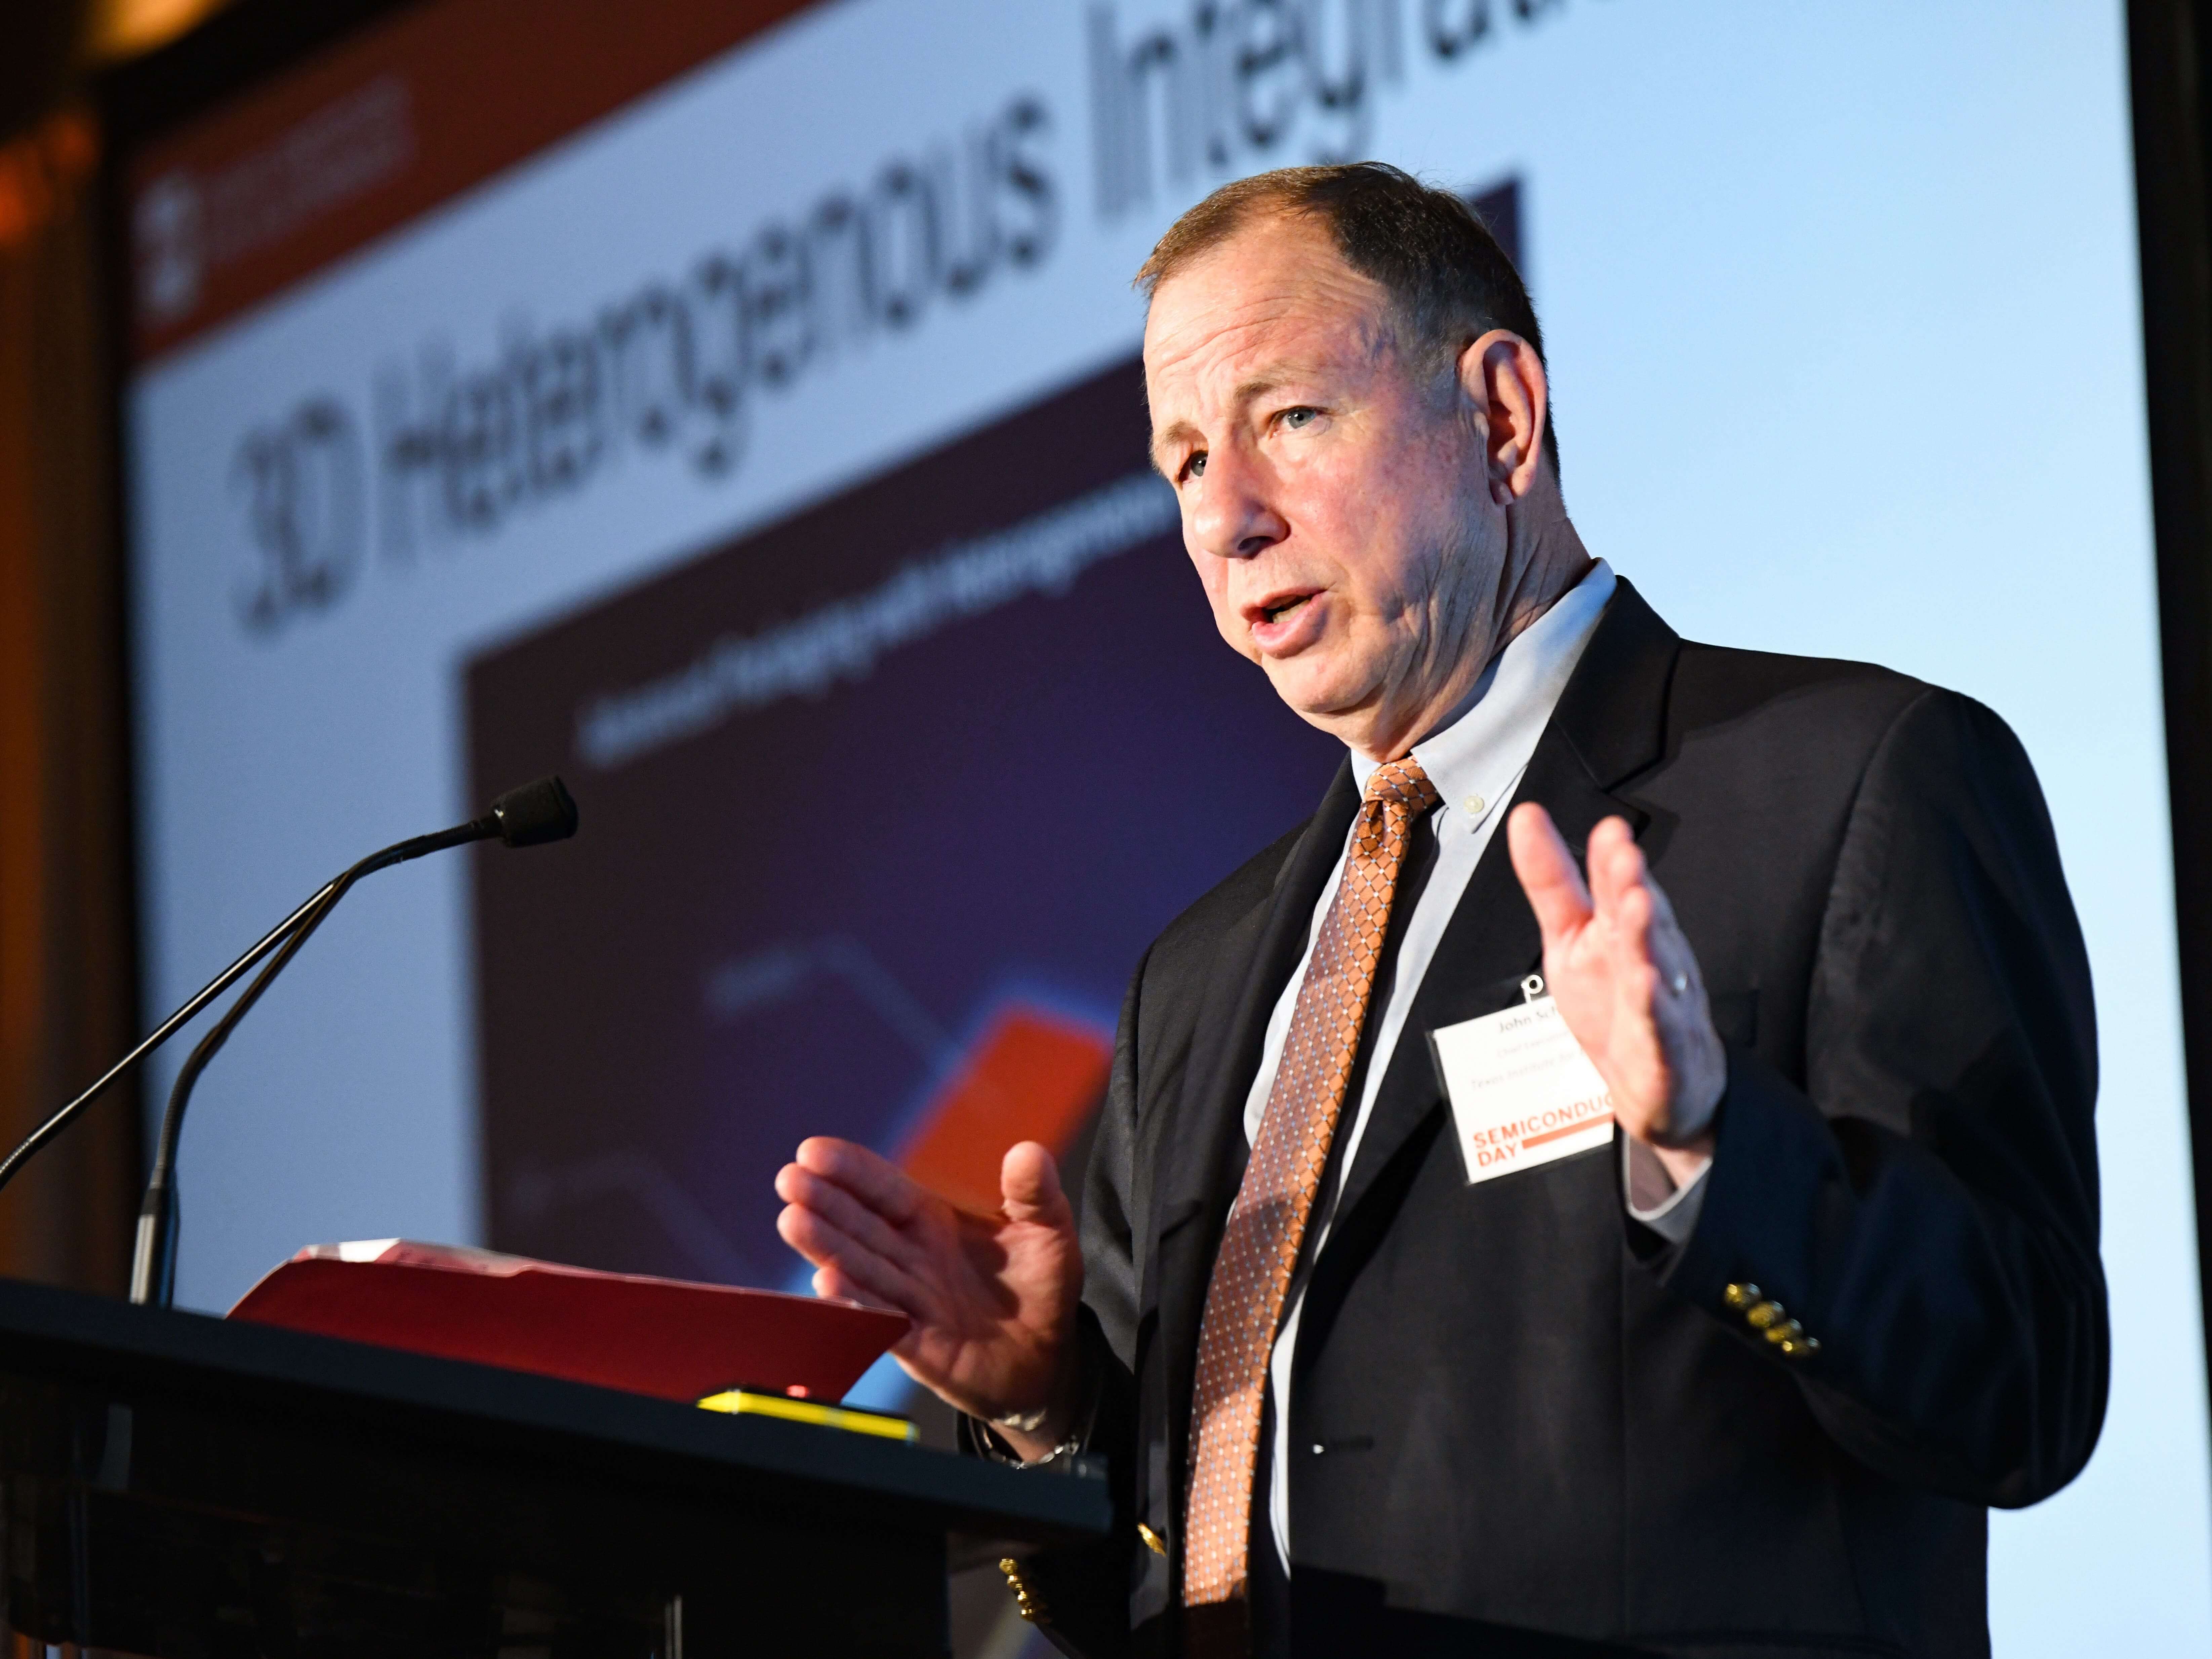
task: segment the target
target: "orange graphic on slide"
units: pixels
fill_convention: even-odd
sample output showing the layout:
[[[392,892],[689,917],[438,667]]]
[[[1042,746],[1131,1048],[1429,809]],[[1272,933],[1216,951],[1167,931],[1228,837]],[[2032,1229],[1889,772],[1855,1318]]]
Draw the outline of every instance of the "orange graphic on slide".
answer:
[[[1035,1006],[1017,1003],[1002,1009],[924,1109],[921,1120],[896,1158],[911,1177],[963,1208],[989,1213],[1000,1206],[999,1172],[1006,1149],[1022,1140],[1036,1140],[1059,1156],[1073,1141],[1104,1089],[1112,1045],[1097,1029]]]

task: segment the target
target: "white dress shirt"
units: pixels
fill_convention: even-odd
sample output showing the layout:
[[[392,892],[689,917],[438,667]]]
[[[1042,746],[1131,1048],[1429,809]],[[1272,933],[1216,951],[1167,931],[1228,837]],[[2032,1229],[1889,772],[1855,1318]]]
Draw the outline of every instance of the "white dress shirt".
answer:
[[[1436,864],[1404,925],[1390,981],[1373,989],[1382,1000],[1356,1109],[1338,1127],[1345,1140],[1338,1170],[1351,1170],[1378,1091],[1427,967],[1479,862],[1488,848],[1561,695],[1616,586],[1611,568],[1600,560],[1581,582],[1510,644],[1477,685],[1470,705],[1449,725],[1414,744],[1411,752],[1443,798],[1424,821],[1437,842]],[[1276,1424],[1269,1486],[1269,1514],[1274,1544],[1286,1569],[1290,1560],[1288,1401],[1303,1293],[1296,1289],[1271,1355],[1270,1377]],[[1248,1142],[1257,1138],[1314,944],[1341,878],[1342,852],[1316,904],[1304,957],[1273,1008],[1243,1115]],[[1636,1218],[1678,1243],[1692,1230],[1705,1185],[1703,1172],[1656,1206],[1631,1208]],[[1354,750],[1349,757],[1355,782],[1363,790],[1379,763]],[[1310,1255],[1319,1254],[1331,1217],[1317,1202]],[[1638,1170],[1638,1189],[1651,1192],[1656,1158]],[[1626,1200],[1629,1149],[1624,1145],[1622,1176]],[[1656,1190],[1665,1192],[1668,1178],[1659,1170]]]

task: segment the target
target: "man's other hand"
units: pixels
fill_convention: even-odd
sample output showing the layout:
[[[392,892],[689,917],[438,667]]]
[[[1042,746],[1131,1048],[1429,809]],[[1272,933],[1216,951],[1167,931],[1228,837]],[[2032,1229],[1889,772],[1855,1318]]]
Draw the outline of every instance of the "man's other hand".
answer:
[[[863,1147],[836,1139],[811,1138],[776,1176],[775,1190],[787,1205],[777,1222],[782,1239],[816,1267],[815,1291],[900,1311],[914,1322],[891,1352],[909,1376],[961,1411],[992,1422],[1024,1458],[1042,1457],[1069,1432],[1076,1401],[1074,1317],[1082,1287],[1082,1262],[1073,1215],[1049,1152],[1033,1141],[1012,1147],[1001,1164],[1002,1207],[989,1216],[963,1212],[915,1182],[894,1164]]]
[[[1588,886],[1549,815],[1539,805],[1522,804],[1508,820],[1509,845],[1514,866],[1542,931],[1544,979],[1562,1017],[1607,1085],[1621,1127],[1650,1148],[1677,1186],[1694,1178],[1711,1159],[1713,1116],[1726,1085],[1726,1061],[1693,953],[1624,820],[1612,816],[1597,825],[1588,841]]]

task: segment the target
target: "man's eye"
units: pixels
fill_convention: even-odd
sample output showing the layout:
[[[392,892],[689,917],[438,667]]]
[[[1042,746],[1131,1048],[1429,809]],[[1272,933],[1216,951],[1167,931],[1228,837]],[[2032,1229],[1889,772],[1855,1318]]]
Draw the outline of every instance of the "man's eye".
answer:
[[[1206,455],[1202,451],[1193,454],[1185,461],[1182,472],[1182,477],[1187,480],[1203,477],[1206,468]]]
[[[1318,410],[1307,407],[1297,407],[1284,411],[1278,418],[1284,426],[1293,430],[1303,428],[1317,417]]]

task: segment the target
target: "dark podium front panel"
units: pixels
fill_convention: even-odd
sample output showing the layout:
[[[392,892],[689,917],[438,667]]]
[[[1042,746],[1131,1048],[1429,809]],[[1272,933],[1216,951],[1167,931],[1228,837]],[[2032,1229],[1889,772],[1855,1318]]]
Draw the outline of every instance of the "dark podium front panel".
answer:
[[[839,1431],[734,1416],[562,1382],[0,1281],[0,1504],[7,1629],[35,1640],[152,1656],[484,1656],[486,1659],[704,1659],[719,1655],[941,1656],[946,1652],[947,1548],[1011,1550],[1103,1535],[1110,1515],[1103,1471],[1036,1474]]]

